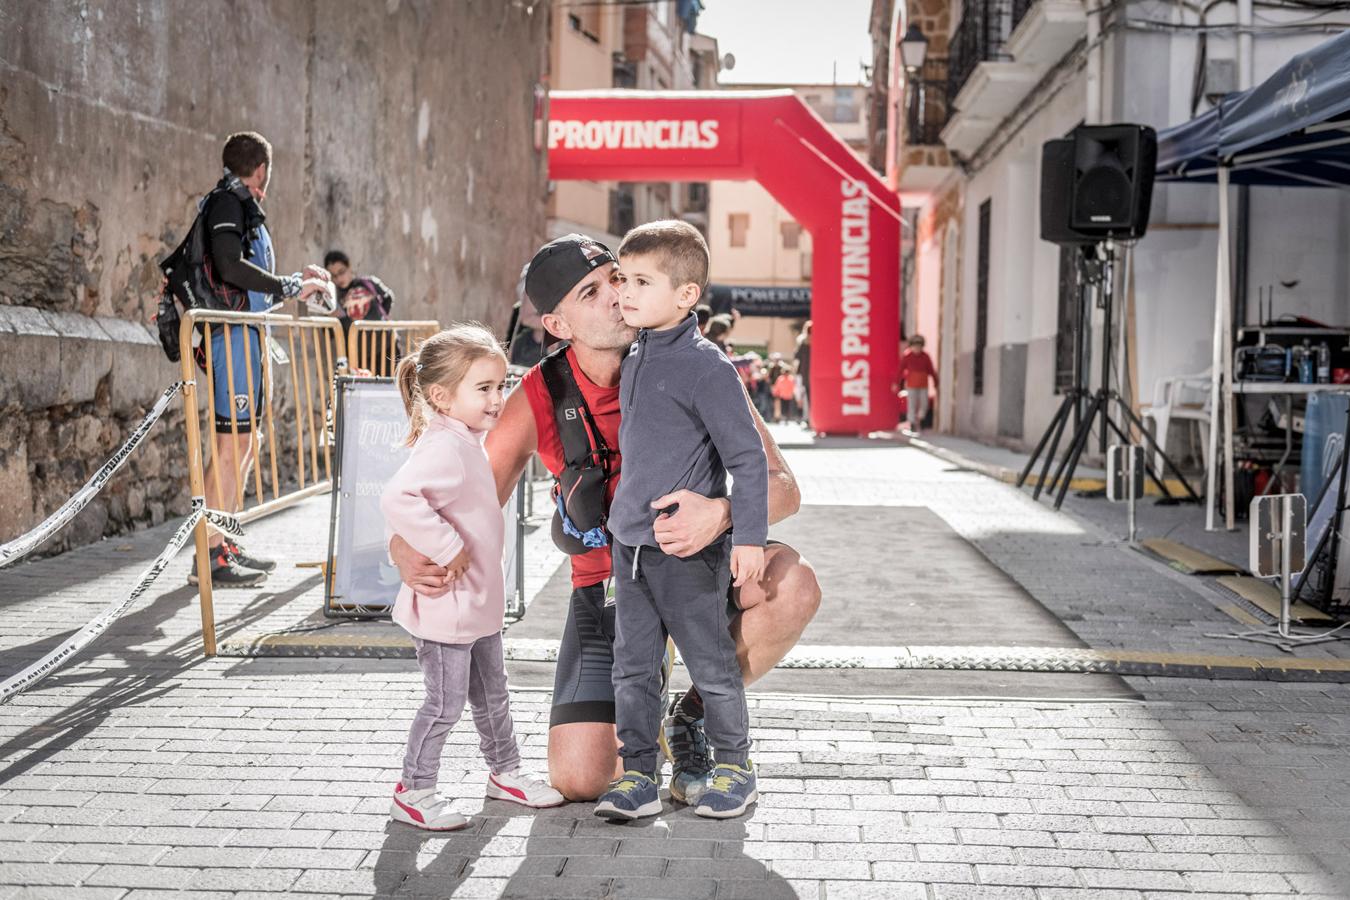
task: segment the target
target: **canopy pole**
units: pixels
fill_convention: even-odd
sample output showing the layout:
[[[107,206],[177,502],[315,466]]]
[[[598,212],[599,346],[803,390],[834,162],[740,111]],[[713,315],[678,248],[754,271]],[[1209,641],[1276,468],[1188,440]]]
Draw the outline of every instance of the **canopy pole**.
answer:
[[[1227,405],[1222,403],[1225,371],[1224,359],[1227,298],[1227,270],[1228,214],[1227,193],[1229,174],[1227,167],[1221,164],[1218,172],[1219,186],[1219,223],[1216,259],[1216,279],[1212,344],[1211,386],[1210,397],[1211,422],[1208,439],[1208,458],[1206,494],[1206,531],[1216,531],[1215,516],[1217,504],[1217,475],[1221,463],[1219,440],[1220,427],[1224,430],[1223,461],[1225,472],[1225,486],[1231,483],[1230,474],[1227,470],[1231,447],[1229,435],[1230,423],[1225,414]],[[1165,442],[1166,436],[1160,436]]]
[[[1225,168],[1220,175],[1220,194],[1221,216],[1224,221],[1221,277],[1223,288],[1223,301],[1224,321],[1222,337],[1224,342],[1222,356],[1224,405],[1226,530],[1235,531],[1234,459],[1235,401],[1233,390],[1234,339],[1233,322],[1233,302],[1231,284],[1232,263],[1229,238],[1231,227],[1229,187],[1230,173]]]

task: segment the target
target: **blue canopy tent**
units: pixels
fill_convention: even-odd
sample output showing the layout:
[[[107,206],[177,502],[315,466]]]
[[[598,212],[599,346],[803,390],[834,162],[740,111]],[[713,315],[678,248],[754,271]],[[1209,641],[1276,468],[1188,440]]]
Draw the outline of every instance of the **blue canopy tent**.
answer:
[[[1292,187],[1305,186],[1350,188],[1350,35],[1348,31],[1290,59],[1266,81],[1250,89],[1226,96],[1214,109],[1159,134],[1156,179],[1162,182],[1214,182],[1219,186],[1219,226],[1213,350],[1211,408],[1223,416],[1226,525],[1232,531],[1235,520],[1231,423],[1235,420],[1232,381],[1233,360],[1229,247],[1230,226],[1228,186],[1234,184]],[[1216,466],[1211,464],[1207,476],[1207,528],[1213,531]],[[1210,460],[1218,460],[1218,427],[1210,428]]]

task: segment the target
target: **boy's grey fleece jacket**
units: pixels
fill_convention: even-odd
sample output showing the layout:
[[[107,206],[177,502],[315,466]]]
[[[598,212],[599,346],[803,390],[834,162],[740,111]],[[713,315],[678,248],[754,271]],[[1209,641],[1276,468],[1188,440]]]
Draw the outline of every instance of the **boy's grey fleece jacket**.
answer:
[[[609,512],[610,533],[624,545],[657,547],[652,526],[660,511],[651,509],[650,502],[674,490],[685,489],[712,498],[727,497],[727,471],[735,477],[731,501],[733,545],[764,545],[767,538],[767,464],[763,445],[749,409],[747,396],[734,366],[718,348],[699,334],[696,317],[691,314],[681,325],[663,332],[643,329],[622,365],[620,384],[621,415],[619,437],[623,473]]]

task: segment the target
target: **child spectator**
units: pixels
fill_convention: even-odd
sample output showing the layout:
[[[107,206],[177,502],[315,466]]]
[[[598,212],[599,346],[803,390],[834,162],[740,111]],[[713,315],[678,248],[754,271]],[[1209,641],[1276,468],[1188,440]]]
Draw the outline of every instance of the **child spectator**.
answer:
[[[902,355],[900,362],[900,378],[905,392],[907,404],[906,416],[909,433],[919,434],[927,416],[929,405],[928,384],[930,377],[935,391],[938,386],[937,374],[931,357],[924,351],[925,339],[920,335],[914,335],[908,341],[909,350]]]
[[[737,586],[762,578],[767,527],[767,462],[737,369],[711,341],[699,335],[693,309],[706,285],[710,258],[704,238],[688,223],[664,220],[631,229],[620,248],[620,306],[625,323],[641,329],[621,374],[619,443],[625,469],[610,511],[617,604],[613,678],[617,723],[624,773],[599,800],[595,814],[613,820],[632,820],[660,812],[657,736],[663,707],[658,671],[667,635],[673,639],[705,704],[706,731],[716,764],[705,783],[685,789],[684,799],[701,817],[739,817],[757,798],[756,775],[751,761],[746,700],[729,625],[727,594],[733,576]],[[653,535],[657,499],[685,488],[710,497],[726,497],[728,471],[736,481],[731,500],[733,530],[688,559],[662,553]]]
[[[428,830],[455,830],[468,824],[436,790],[443,746],[468,699],[488,766],[486,796],[538,808],[562,804],[565,798],[542,779],[521,770],[519,748],[513,733],[501,634],[505,605],[502,563],[505,529],[494,478],[483,445],[485,434],[497,425],[502,405],[507,361],[493,335],[478,325],[457,325],[434,336],[399,362],[396,377],[409,417],[412,453],[385,488],[380,502],[389,530],[440,565],[447,566],[451,592],[436,598],[422,597],[406,585],[401,586],[392,618],[413,636],[427,693],[411,727],[401,780],[395,789],[391,811],[392,820]]]

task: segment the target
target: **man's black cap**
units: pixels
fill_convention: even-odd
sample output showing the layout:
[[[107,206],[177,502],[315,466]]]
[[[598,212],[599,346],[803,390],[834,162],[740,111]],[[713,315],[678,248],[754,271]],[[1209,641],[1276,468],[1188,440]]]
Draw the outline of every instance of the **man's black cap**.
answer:
[[[612,252],[602,243],[578,233],[573,233],[556,239],[541,247],[530,262],[525,278],[525,293],[540,314],[551,313],[566,295],[586,276],[595,269],[617,261]]]

